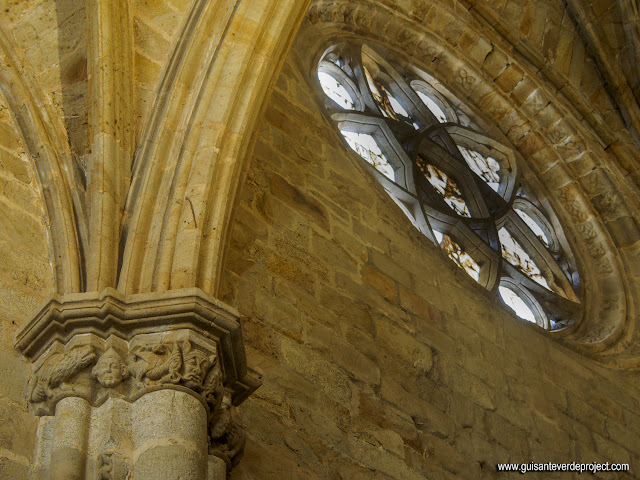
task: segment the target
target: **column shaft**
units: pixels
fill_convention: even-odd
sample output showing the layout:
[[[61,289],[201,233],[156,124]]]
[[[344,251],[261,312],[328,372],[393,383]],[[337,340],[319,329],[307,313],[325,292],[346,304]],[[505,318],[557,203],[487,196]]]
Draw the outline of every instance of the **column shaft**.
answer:
[[[205,479],[207,470],[207,413],[201,402],[188,393],[172,390],[159,390],[145,395],[136,401],[132,409],[132,432],[134,448],[133,461],[133,480],[146,480]]]
[[[86,400],[75,397],[61,399],[56,406],[55,421],[53,432],[50,472],[49,480],[84,480],[85,474],[87,439],[91,413],[91,407]]]

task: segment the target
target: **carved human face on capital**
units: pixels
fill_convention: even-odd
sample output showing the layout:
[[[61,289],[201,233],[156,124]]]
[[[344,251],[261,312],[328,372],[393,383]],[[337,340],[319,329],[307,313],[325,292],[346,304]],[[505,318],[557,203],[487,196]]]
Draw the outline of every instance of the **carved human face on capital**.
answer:
[[[204,380],[211,367],[216,363],[216,357],[201,351],[189,349],[185,356],[184,363],[184,380],[196,384],[201,384]]]
[[[112,349],[108,349],[100,358],[92,370],[93,375],[101,385],[107,388],[112,388],[118,385],[130,375],[127,367],[122,360],[119,354],[118,354]]]

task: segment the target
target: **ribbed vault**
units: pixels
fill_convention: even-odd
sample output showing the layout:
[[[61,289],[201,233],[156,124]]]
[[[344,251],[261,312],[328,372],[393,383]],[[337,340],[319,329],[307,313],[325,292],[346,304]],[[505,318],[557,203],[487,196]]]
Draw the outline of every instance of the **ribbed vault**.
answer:
[[[254,127],[259,120],[275,77],[306,9],[306,2],[225,1],[159,2],[152,8],[128,1],[92,0],[81,6],[76,2],[46,2],[24,5],[22,10],[6,4],[7,30],[0,31],[0,88],[8,99],[40,178],[51,226],[51,251],[57,294],[72,293],[117,287],[127,294],[198,286],[215,296],[238,185],[242,183],[245,160],[251,149]],[[46,71],[45,55],[55,66]],[[77,118],[84,119],[82,127],[74,128]],[[63,102],[73,95],[72,108]]]

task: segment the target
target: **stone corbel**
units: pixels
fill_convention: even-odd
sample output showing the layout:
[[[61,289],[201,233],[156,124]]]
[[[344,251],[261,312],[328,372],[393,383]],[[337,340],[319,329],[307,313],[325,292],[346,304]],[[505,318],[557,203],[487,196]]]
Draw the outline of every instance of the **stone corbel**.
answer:
[[[18,335],[16,346],[33,364],[33,372],[28,385],[28,400],[33,413],[43,417],[60,415],[57,406],[73,402],[97,412],[88,416],[84,430],[89,431],[108,405],[122,405],[121,411],[135,409],[141,398],[158,391],[174,391],[192,397],[203,406],[200,423],[208,435],[209,478],[218,478],[211,475],[211,458],[221,459],[228,473],[241,457],[245,439],[244,432],[233,420],[232,407],[239,404],[259,386],[260,382],[247,373],[243,342],[237,312],[195,289],[125,296],[111,288],[99,293],[76,294],[52,297]],[[126,445],[128,441],[106,440],[110,447],[93,452],[90,440],[78,447],[79,457],[88,458],[82,467],[86,471],[99,472],[119,463],[135,471],[135,458],[141,455],[133,444],[130,449],[112,444]],[[52,456],[56,449],[55,438],[43,431],[39,443],[40,469],[50,475]],[[163,422],[162,401],[158,400],[158,410],[145,414],[158,416],[157,422]]]

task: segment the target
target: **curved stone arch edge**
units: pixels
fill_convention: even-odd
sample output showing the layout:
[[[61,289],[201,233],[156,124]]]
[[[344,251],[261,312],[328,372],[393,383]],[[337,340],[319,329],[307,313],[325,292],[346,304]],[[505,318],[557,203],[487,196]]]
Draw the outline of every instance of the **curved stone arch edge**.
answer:
[[[78,190],[71,186],[74,179],[72,161],[65,129],[60,125],[54,108],[46,94],[39,89],[32,79],[35,75],[27,66],[3,29],[0,25],[0,61],[3,65],[0,69],[0,89],[9,103],[24,144],[29,152],[39,192],[42,197],[47,218],[45,226],[52,267],[53,290],[60,293],[82,291],[83,275],[81,269],[81,247],[83,234],[82,225],[77,219],[84,218],[85,214]]]
[[[213,295],[218,295],[238,194],[256,138],[256,128],[267,106],[269,95],[305,12],[307,3],[289,0],[257,6],[250,1],[241,1],[243,8],[235,9],[229,21],[229,32],[225,29],[226,38],[236,35],[235,28],[252,37],[229,41],[225,48],[211,50],[211,63],[216,59],[216,52],[225,54],[215,72],[219,85],[202,90],[206,107],[197,108],[197,117],[210,121],[222,119],[222,128],[198,129],[189,133],[189,142],[198,146],[198,153],[189,150],[176,161],[170,156],[175,173],[171,172],[161,182],[163,188],[169,188],[176,179],[180,181],[178,194],[159,205],[129,203],[125,215],[131,215],[129,238],[125,238],[118,286],[127,293],[197,287]],[[178,220],[198,215],[197,232],[177,231]],[[198,184],[198,175],[191,176],[189,170],[199,156],[202,161],[199,170],[208,172],[205,189]],[[160,194],[157,182],[147,182],[150,188],[138,193],[140,198],[157,198]],[[255,21],[254,17],[263,19],[259,30],[245,27]],[[158,245],[161,239],[165,247],[161,250],[147,248],[148,243]],[[146,178],[153,174],[154,169],[147,166],[141,174]],[[190,190],[198,194],[192,203],[185,200]],[[224,60],[245,57],[245,62]],[[171,212],[170,221],[165,223],[166,212]],[[171,117],[164,121],[165,126],[171,126]],[[220,93],[218,104],[214,99],[215,93]],[[182,140],[174,142],[176,148],[183,144]],[[173,254],[182,247],[183,255]],[[233,87],[229,96],[228,83]]]
[[[339,8],[342,6],[329,3],[317,2],[315,11],[307,16],[307,30],[298,37],[297,44],[299,48],[303,46],[306,52],[311,52],[302,59],[299,55],[297,60],[301,70],[309,78],[310,72],[314,72],[317,63],[330,43],[343,42],[351,38],[357,42],[370,41],[374,44],[382,41],[371,33],[367,34],[366,27],[354,20],[354,14],[349,18],[350,24],[342,18],[349,16]],[[604,337],[596,338],[585,337],[589,341],[585,343],[578,338],[572,339],[567,336],[564,340],[582,353],[587,350],[602,356],[626,336],[633,332],[634,328],[628,323],[636,321],[629,316],[629,310],[625,308],[614,315],[611,319],[609,313],[603,313],[602,317],[596,311],[582,321],[582,328],[588,323],[595,327],[602,324],[603,319],[610,318],[609,328],[605,328]],[[620,268],[624,269],[619,255],[606,255],[609,260],[614,259],[614,265],[608,264],[607,268],[614,274],[617,270],[619,278]],[[587,193],[580,189],[583,205],[588,213],[591,209],[591,202],[585,199]],[[387,38],[387,43],[398,48],[403,48],[392,35]],[[440,49],[452,57],[456,56],[451,50],[450,46],[440,45]],[[629,301],[629,293],[623,282],[618,284],[625,297]],[[614,244],[606,233],[603,238],[610,247]],[[599,301],[593,305],[597,311],[603,308]],[[577,130],[583,136],[589,133],[577,126]],[[556,202],[556,204],[565,208],[564,202]],[[434,39],[430,38],[429,43],[438,43]],[[325,8],[325,11],[320,13],[316,10]],[[331,9],[336,6],[335,15]],[[564,335],[572,335],[565,330]],[[591,257],[587,262],[594,262]],[[536,85],[543,90],[544,86]],[[395,27],[389,27],[392,32]],[[584,337],[584,333],[577,337]],[[603,329],[598,328],[601,334]],[[438,53],[434,51],[434,56]],[[411,52],[406,53],[411,56]],[[575,328],[570,331],[575,332]]]

